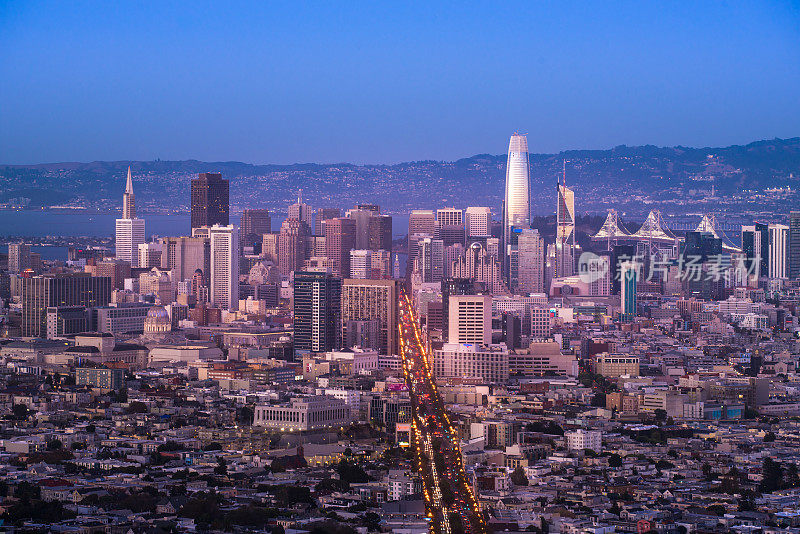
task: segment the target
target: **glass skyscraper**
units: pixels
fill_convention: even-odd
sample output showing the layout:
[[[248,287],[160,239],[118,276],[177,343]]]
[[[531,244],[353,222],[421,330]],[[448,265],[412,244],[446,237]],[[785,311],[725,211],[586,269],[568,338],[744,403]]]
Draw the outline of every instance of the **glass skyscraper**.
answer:
[[[530,227],[530,183],[527,138],[523,135],[514,134],[510,138],[507,163],[504,201],[503,208],[503,241],[502,245],[503,255],[504,277],[507,283],[510,278],[510,265],[508,259],[510,255],[512,244],[512,228],[522,229]]]

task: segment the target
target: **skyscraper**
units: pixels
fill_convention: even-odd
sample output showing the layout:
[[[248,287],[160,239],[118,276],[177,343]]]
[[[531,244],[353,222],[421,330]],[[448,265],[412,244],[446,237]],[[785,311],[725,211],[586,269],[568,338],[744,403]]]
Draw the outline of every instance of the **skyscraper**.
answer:
[[[93,277],[86,273],[72,273],[70,274],[49,274],[22,279],[22,321],[21,330],[23,336],[42,337],[46,335],[47,329],[46,325],[47,307],[79,306],[92,307],[107,305],[110,301],[111,295],[111,279],[107,277]]]
[[[350,251],[350,270],[349,277],[353,279],[366,279],[371,278],[372,262],[371,263],[372,251],[370,250],[359,250],[355,249]]]
[[[8,269],[10,273],[20,273],[31,267],[31,249],[30,245],[21,243],[11,243],[8,247]]]
[[[304,261],[308,258],[307,251],[308,239],[310,232],[306,223],[298,219],[288,218],[282,223],[278,239],[278,260],[279,270],[282,275],[287,276],[293,271],[299,271],[303,266]]]
[[[518,260],[517,290],[524,293],[539,293],[544,292],[544,265],[545,253],[544,240],[536,229],[523,229],[518,238]]]
[[[188,237],[167,237],[161,239],[162,248],[161,263],[161,268],[171,270],[175,279],[181,281],[192,279],[197,271],[207,280],[210,272],[210,237]]]
[[[557,184],[556,241],[556,278],[565,277],[574,275],[575,249],[575,223],[574,192],[564,184]]]
[[[426,237],[434,238],[436,230],[436,224],[435,215],[432,210],[413,210],[409,217],[408,250],[408,263],[407,272],[411,272],[417,252],[417,247],[420,237]]]
[[[126,188],[123,197],[123,206],[122,219],[136,219],[136,210],[135,197],[132,184],[132,175],[130,165],[127,172]]]
[[[218,225],[225,226],[229,225],[229,181],[222,179],[221,173],[200,173],[197,178],[191,180],[191,228]]]
[[[304,352],[324,352],[338,349],[340,344],[341,328],[341,302],[342,280],[329,273],[296,271],[294,276],[293,297],[293,309],[294,345],[295,355]]]
[[[492,299],[490,295],[450,295],[448,301],[448,343],[488,345],[491,343],[492,329],[491,323],[492,307]]]
[[[245,209],[242,214],[240,226],[240,236],[243,246],[252,246],[256,243],[262,243],[263,235],[271,232],[271,217],[268,209]]]
[[[789,226],[781,224],[770,224],[768,228],[769,234],[769,244],[768,275],[771,278],[788,278],[789,254]]]
[[[464,217],[466,230],[467,239],[476,238],[485,238],[491,236],[491,212],[489,207],[468,207],[465,211]]]
[[[753,225],[742,226],[741,241],[742,239],[742,251],[749,263],[747,266],[751,272],[751,276],[757,278],[768,275],[769,247],[769,228],[767,224],[756,223]]]
[[[503,270],[506,281],[510,280],[510,264],[509,260],[512,244],[511,234],[513,228],[521,229],[530,227],[530,183],[527,138],[523,135],[514,134],[510,138],[507,162],[503,214],[502,245],[503,255]]]
[[[332,266],[333,273],[339,276],[349,276],[350,268],[350,251],[356,247],[356,220],[341,217],[328,220],[325,225],[325,231],[326,255]]]
[[[377,320],[379,324],[379,350],[381,354],[399,354],[398,329],[397,325],[398,315],[398,282],[394,280],[369,280],[347,279],[342,282],[342,339],[348,339],[348,323],[362,321]]]
[[[392,217],[385,215],[373,215],[369,220],[369,237],[368,248],[371,250],[383,250],[392,251]]]
[[[623,321],[630,321],[636,316],[637,310],[637,283],[639,275],[640,265],[632,261],[626,261],[620,265],[621,283],[620,293],[621,295],[621,312]]]
[[[347,218],[352,219],[355,223],[355,247],[362,250],[369,248],[369,239],[370,221],[373,216],[379,215],[379,207],[371,205],[358,205],[357,207],[346,212]]]
[[[789,278],[793,280],[800,279],[800,211],[793,211],[790,213],[789,238]]]
[[[338,208],[320,208],[315,212],[314,223],[314,236],[324,236],[324,222],[330,219],[341,217],[341,210]]]
[[[443,279],[444,267],[444,244],[440,239],[424,238],[419,241],[417,249],[416,263],[417,271],[420,276],[420,281],[424,283],[439,282]]]
[[[239,298],[238,292],[239,286],[239,246],[238,231],[236,227],[232,225],[225,226],[215,225],[210,228],[210,246],[211,252],[210,301],[216,307],[229,310],[237,310]]]
[[[310,231],[313,221],[313,211],[311,206],[303,202],[302,195],[302,190],[300,190],[298,194],[298,198],[296,203],[290,205],[288,209],[288,218],[303,221],[307,225]]]
[[[458,295],[475,295],[483,291],[482,284],[476,283],[476,280],[466,277],[450,278],[443,280],[441,284],[442,302],[442,339],[447,343],[449,338],[449,300],[451,296]]]

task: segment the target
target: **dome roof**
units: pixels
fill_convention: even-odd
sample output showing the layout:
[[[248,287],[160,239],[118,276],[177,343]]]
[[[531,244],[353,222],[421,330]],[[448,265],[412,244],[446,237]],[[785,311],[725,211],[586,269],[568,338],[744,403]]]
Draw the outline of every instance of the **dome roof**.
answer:
[[[147,317],[151,318],[170,319],[167,310],[162,306],[154,306],[148,310]]]

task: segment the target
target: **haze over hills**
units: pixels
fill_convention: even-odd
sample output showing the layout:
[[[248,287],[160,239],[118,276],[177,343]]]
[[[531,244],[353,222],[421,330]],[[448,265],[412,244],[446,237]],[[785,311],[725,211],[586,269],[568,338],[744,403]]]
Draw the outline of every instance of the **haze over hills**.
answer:
[[[281,212],[303,189],[303,195],[315,207],[346,207],[358,202],[378,203],[389,213],[405,213],[412,209],[462,205],[466,197],[474,205],[487,205],[499,212],[503,192],[506,155],[481,154],[455,161],[420,161],[386,165],[322,164],[256,165],[239,162],[164,161],[127,161],[25,165],[0,165],[0,202],[7,207],[17,206],[35,208],[63,205],[90,207],[102,210],[118,210],[128,164],[133,170],[137,201],[143,211],[162,212],[188,210],[189,178],[199,172],[220,172],[231,181],[231,199],[234,211],[246,207],[265,207]],[[566,159],[566,183],[575,189],[578,212],[601,213],[612,206],[637,218],[655,206],[672,215],[708,209],[731,213],[782,214],[786,206],[797,205],[796,189],[800,187],[800,137],[788,139],[774,139],[720,148],[621,146],[606,150],[572,150],[557,154],[531,154],[532,200],[536,214],[551,214],[555,201],[555,185],[562,172],[562,162]],[[709,201],[713,184],[716,196]]]

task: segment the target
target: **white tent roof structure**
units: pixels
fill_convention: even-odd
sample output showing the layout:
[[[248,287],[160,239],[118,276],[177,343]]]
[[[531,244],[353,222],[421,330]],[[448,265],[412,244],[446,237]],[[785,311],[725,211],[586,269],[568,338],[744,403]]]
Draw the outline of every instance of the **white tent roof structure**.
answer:
[[[674,242],[676,238],[668,228],[664,222],[659,210],[652,210],[638,231],[631,235],[633,239],[646,240],[658,242]]]

